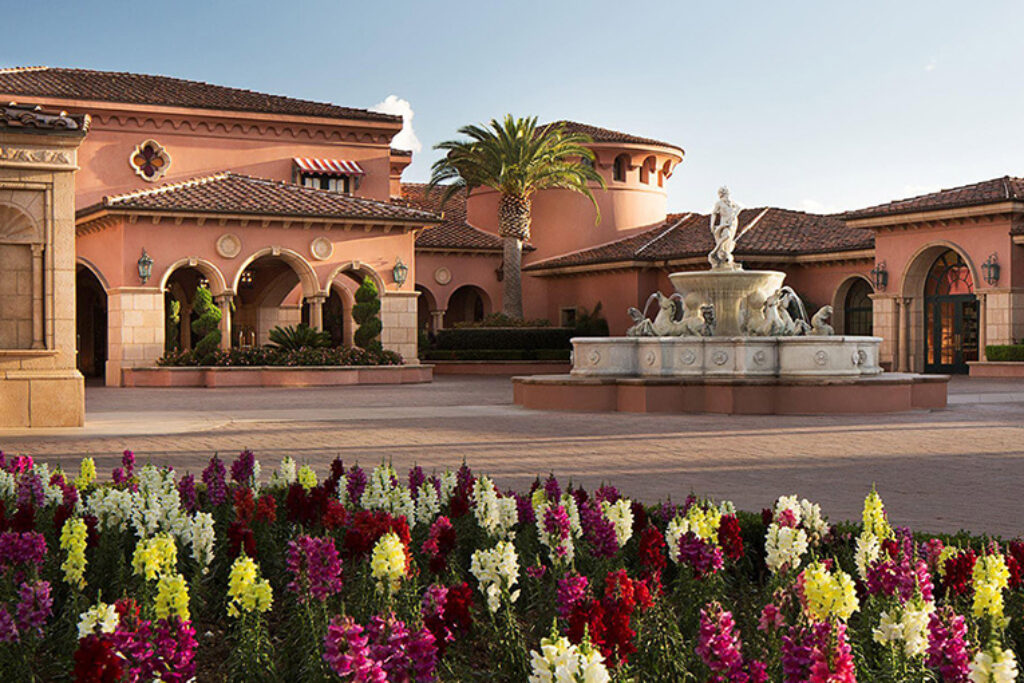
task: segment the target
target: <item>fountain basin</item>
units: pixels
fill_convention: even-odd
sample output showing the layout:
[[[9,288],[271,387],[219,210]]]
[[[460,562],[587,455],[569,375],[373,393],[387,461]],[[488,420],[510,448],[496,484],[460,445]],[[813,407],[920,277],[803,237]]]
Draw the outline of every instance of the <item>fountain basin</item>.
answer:
[[[684,298],[693,293],[699,297],[702,304],[710,303],[715,306],[716,323],[715,336],[735,337],[741,334],[739,320],[740,303],[755,291],[765,299],[781,287],[786,275],[781,271],[729,269],[722,268],[717,270],[670,273],[669,278],[677,291]]]
[[[879,353],[880,337],[857,336],[735,337],[573,337],[573,366],[570,374],[575,377],[803,378],[856,378],[880,374]]]

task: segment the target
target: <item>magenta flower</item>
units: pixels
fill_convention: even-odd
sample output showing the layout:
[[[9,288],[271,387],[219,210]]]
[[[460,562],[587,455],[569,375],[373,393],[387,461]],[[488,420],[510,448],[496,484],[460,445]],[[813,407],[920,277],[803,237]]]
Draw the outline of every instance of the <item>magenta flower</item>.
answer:
[[[322,602],[341,591],[342,587],[342,564],[338,551],[332,538],[313,538],[305,534],[287,544],[287,566],[294,578],[288,585],[288,589],[296,593],[300,603],[305,602],[309,594]]]
[[[34,565],[37,571],[42,567],[47,551],[47,544],[43,534],[36,532],[17,532],[12,531],[0,533],[0,569],[6,571],[18,565]]]
[[[851,646],[846,637],[846,624],[838,621],[834,625],[829,622],[818,622],[813,628],[816,645],[812,651],[809,683],[856,683],[856,675]]]
[[[177,482],[177,488],[181,505],[184,509],[190,512],[194,512],[198,506],[194,475],[190,474],[186,474]]]
[[[679,539],[678,554],[679,563],[692,567],[695,578],[700,579],[721,569],[725,563],[722,551],[719,547],[706,542],[692,532],[688,532]]]
[[[19,634],[13,618],[8,611],[6,605],[0,605],[0,643],[19,642]]]
[[[574,608],[587,600],[589,585],[587,577],[574,574],[570,574],[557,581],[556,606],[558,616],[566,620]]]
[[[126,477],[129,478],[133,477],[136,463],[136,459],[134,453],[130,450],[125,449],[122,455],[122,464]]]
[[[253,451],[246,449],[239,454],[231,466],[231,477],[234,482],[241,484],[247,484],[251,482],[255,473],[255,457]]]
[[[355,622],[352,617],[335,618],[328,627],[325,643],[324,659],[333,671],[344,680],[350,680],[356,683],[387,683],[387,674],[380,664],[371,658],[367,637],[362,626]]]
[[[546,508],[544,512],[543,525],[544,530],[557,545],[554,551],[559,558],[564,557],[567,552],[564,542],[569,536],[571,529],[571,522],[563,505],[554,505]]]
[[[357,505],[361,502],[361,498],[367,484],[367,476],[360,466],[356,465],[349,470],[347,478],[347,490],[349,499],[353,505]]]
[[[418,465],[417,465],[410,469],[408,477],[410,492],[414,500],[418,498],[418,489],[426,480],[425,474],[422,468]]]
[[[46,581],[38,581],[31,584],[27,583],[22,583],[18,593],[19,599],[17,606],[17,621],[18,629],[23,633],[35,630],[37,636],[42,638],[44,625],[52,612],[53,601],[50,589],[50,583]]]
[[[695,650],[712,673],[711,681],[726,683],[762,683],[767,680],[765,668],[759,661],[745,662],[742,653],[742,645],[731,612],[725,611],[719,603],[713,602],[701,610],[697,649]]]
[[[810,633],[804,627],[792,626],[787,634],[782,635],[782,667],[786,683],[802,683],[808,680],[812,662],[813,648],[813,640]]]
[[[553,474],[550,474],[544,483],[544,487],[545,493],[549,501],[554,503],[560,501],[561,497],[561,489],[557,480]]]
[[[967,640],[967,630],[965,618],[954,611],[952,607],[946,606],[938,608],[931,616],[929,624],[929,640],[926,663],[928,667],[938,670],[944,683],[964,683],[968,682],[971,657]]]
[[[211,505],[216,506],[224,503],[227,499],[227,491],[225,479],[226,473],[222,461],[215,455],[211,459],[209,464],[202,474],[202,479],[207,487],[207,496]]]
[[[614,557],[618,551],[618,542],[613,523],[604,516],[599,505],[593,501],[587,501],[580,506],[580,519],[585,538],[589,544],[594,557]]]

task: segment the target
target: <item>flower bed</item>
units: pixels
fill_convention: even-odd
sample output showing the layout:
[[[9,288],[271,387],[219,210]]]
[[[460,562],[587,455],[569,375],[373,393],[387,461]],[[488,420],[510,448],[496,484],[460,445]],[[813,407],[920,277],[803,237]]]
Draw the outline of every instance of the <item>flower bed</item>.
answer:
[[[625,499],[610,485],[589,493],[548,478],[521,492],[500,492],[489,478],[466,469],[429,475],[417,467],[403,477],[385,464],[369,472],[335,461],[324,478],[286,458],[268,478],[250,451],[226,465],[215,456],[199,476],[139,465],[128,451],[109,482],[98,483],[92,459],[84,459],[76,476],[53,470],[26,457],[0,458],[0,671],[3,681],[74,679],[79,681],[220,680],[462,681],[488,679],[514,681],[1013,681],[1022,642],[1024,543],[920,536],[891,526],[877,493],[866,496],[862,525],[830,525],[816,504],[787,495],[759,515],[736,512],[730,504],[693,498],[649,506]]]
[[[267,346],[234,349],[214,351],[212,362],[203,365],[213,367],[235,367],[274,366],[293,367],[316,366],[358,366],[401,365],[403,361],[402,357],[393,351],[376,349],[365,349],[356,347],[306,348],[285,350]],[[194,351],[169,352],[157,361],[157,365],[171,367],[192,367],[201,366]]]

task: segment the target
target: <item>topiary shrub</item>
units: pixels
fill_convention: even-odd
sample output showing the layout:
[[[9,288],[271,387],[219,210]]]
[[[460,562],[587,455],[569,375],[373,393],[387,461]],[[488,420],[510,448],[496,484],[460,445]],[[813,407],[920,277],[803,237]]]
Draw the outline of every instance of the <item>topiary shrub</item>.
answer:
[[[180,343],[180,302],[176,300],[171,300],[168,307],[167,318],[165,322],[165,352],[171,352],[178,350]]]
[[[269,346],[275,348],[286,351],[291,351],[306,348],[323,348],[331,346],[331,336],[325,332],[319,331],[303,323],[296,326],[276,326],[269,333]]]
[[[220,345],[222,336],[219,327],[222,317],[220,309],[214,304],[211,292],[204,287],[198,287],[194,298],[193,311],[199,316],[191,325],[192,331],[201,337],[193,352],[198,365],[209,365],[213,363]]]
[[[378,338],[382,329],[382,324],[378,316],[381,306],[378,289],[371,278],[365,277],[362,283],[355,293],[355,304],[352,310],[352,316],[358,327],[354,334],[354,343],[361,348],[369,350],[380,350],[382,346]]]
[[[986,346],[986,357],[989,362],[1020,362],[1024,361],[1024,345],[1017,344],[1015,345],[990,345]]]

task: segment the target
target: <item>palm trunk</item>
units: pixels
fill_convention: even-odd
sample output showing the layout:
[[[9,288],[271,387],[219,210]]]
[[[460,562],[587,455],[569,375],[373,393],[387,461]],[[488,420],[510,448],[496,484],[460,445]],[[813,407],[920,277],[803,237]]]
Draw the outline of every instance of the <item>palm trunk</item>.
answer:
[[[498,206],[499,232],[503,239],[503,314],[516,319],[523,319],[522,278],[521,274],[523,241],[529,238],[531,215],[531,199],[519,195],[503,194]]]

